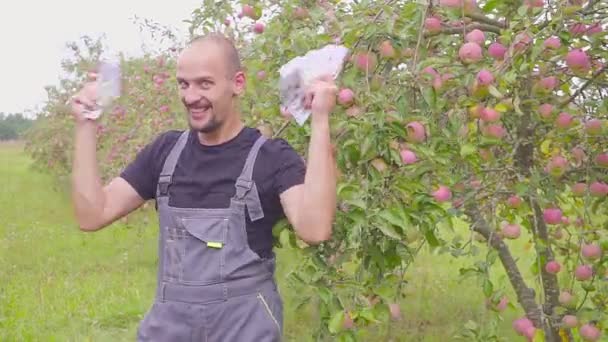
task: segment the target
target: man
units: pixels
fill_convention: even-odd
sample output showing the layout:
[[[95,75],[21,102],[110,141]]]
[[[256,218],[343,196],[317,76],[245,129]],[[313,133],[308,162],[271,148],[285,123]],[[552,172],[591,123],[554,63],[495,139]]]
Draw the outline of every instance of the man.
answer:
[[[282,139],[266,139],[258,130],[244,126],[239,111],[238,97],[243,94],[246,82],[235,46],[221,34],[210,34],[194,40],[182,51],[177,61],[177,78],[180,97],[186,109],[190,130],[164,132],[142,150],[120,175],[103,187],[99,176],[96,158],[96,122],[83,118],[83,111],[94,106],[97,90],[93,82],[87,84],[72,98],[72,110],[76,121],[72,189],[76,218],[82,231],[98,231],[139,207],[147,200],[155,198],[159,217],[159,257],[157,291],[154,303],[140,324],[137,334],[138,341],[280,341],[283,328],[283,305],[274,280],[274,254],[272,250],[272,227],[284,214],[300,238],[312,245],[330,239],[336,204],[336,178],[329,133],[329,115],[335,105],[337,88],[329,78],[316,81],[307,92],[306,105],[312,110],[308,164]]]

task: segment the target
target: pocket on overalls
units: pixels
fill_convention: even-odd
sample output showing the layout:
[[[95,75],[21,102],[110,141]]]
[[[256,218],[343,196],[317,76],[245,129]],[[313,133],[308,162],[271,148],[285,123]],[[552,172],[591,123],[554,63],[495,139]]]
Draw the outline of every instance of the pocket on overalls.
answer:
[[[187,237],[183,240],[184,248],[184,253],[182,263],[182,275],[181,280],[186,283],[197,284],[209,284],[219,282],[223,280],[224,265],[225,264],[226,236],[228,225],[228,218],[184,218],[181,220],[184,228],[187,232]]]
[[[182,273],[182,263],[184,256],[184,243],[182,242],[186,237],[186,230],[179,227],[167,227],[165,234],[166,236],[164,248],[164,262],[163,266],[164,270],[163,274],[163,278],[167,280],[180,280]]]
[[[265,315],[266,319],[264,321],[270,324],[274,328],[278,335],[278,336],[282,336],[283,325],[283,321],[282,302],[278,293],[273,291],[272,293],[266,292],[258,292],[257,297],[258,301],[262,307],[263,311],[265,311]],[[260,324],[264,324],[261,321]]]

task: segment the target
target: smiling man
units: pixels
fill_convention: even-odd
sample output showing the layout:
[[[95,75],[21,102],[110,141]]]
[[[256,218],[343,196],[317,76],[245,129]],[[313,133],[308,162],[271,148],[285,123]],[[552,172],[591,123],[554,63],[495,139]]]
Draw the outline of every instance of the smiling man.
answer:
[[[311,110],[311,134],[307,164],[283,139],[267,139],[258,130],[244,125],[239,110],[239,96],[245,91],[246,79],[241,67],[238,52],[230,41],[220,34],[210,34],[194,40],[182,51],[177,61],[177,77],[180,97],[188,117],[189,129],[159,133],[118,176],[105,186],[101,184],[96,158],[96,122],[83,118],[83,112],[94,105],[97,95],[96,83],[90,81],[72,100],[72,110],[76,121],[72,192],[76,218],[83,231],[98,231],[139,207],[147,200],[155,199],[159,218],[159,259],[156,298],[140,325],[137,334],[137,341],[280,341],[283,331],[283,305],[274,277],[275,256],[272,250],[272,227],[285,216],[299,237],[312,245],[330,239],[336,204],[336,184],[335,163],[331,151],[329,116],[335,105],[337,88],[329,78],[321,79],[311,85],[306,97],[306,104]]]

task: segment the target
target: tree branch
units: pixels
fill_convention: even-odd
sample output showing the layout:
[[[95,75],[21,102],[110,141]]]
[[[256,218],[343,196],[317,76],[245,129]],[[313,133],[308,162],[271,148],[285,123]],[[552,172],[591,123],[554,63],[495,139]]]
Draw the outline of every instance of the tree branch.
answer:
[[[598,77],[608,69],[608,65],[604,65],[602,68],[593,73],[592,77],[585,82],[575,93],[570,96],[567,100],[560,104],[560,107],[564,107],[569,104],[573,101]]]
[[[535,300],[535,294],[533,289],[528,287],[524,280],[514,259],[508,247],[503,241],[489,226],[487,222],[482,216],[478,209],[472,201],[465,202],[465,212],[472,221],[472,229],[483,236],[489,242],[490,246],[498,251],[499,257],[520,303],[524,309],[528,318],[533,322],[536,327],[542,327],[541,316],[541,311]]]
[[[495,20],[484,15],[479,13],[469,13],[465,14],[465,16],[470,18],[477,22],[486,24],[497,27],[502,29],[506,29],[507,27],[506,23]]]
[[[462,26],[456,27],[442,28],[440,31],[431,33],[427,32],[426,31],[424,35],[426,38],[443,34],[460,34],[460,33],[473,31],[474,29],[478,29],[485,32],[492,32],[497,34],[501,34],[500,33],[501,28],[496,26],[485,24],[481,24],[477,23],[475,24],[464,25],[464,29]]]
[[[541,264],[540,273],[545,294],[545,300],[544,311],[546,315],[550,317],[549,325],[545,328],[546,336],[548,341],[559,341],[559,332],[557,326],[558,322],[554,315],[554,310],[559,304],[558,300],[559,294],[559,287],[557,277],[555,274],[548,273]],[[542,260],[549,261],[554,260],[554,256],[549,243],[549,236],[547,227],[543,219],[543,214],[538,202],[528,197],[529,204],[531,203],[534,214],[533,220],[537,236],[545,247],[540,247],[537,251]]]

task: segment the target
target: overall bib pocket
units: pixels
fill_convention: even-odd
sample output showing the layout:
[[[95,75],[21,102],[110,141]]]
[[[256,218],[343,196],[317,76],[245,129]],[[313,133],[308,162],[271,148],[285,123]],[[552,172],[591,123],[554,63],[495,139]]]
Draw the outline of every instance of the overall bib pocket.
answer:
[[[222,281],[225,262],[226,240],[229,219],[221,217],[206,217],[204,218],[183,218],[178,221],[176,227],[168,230],[166,248],[166,275],[185,284],[200,285],[212,284]]]

